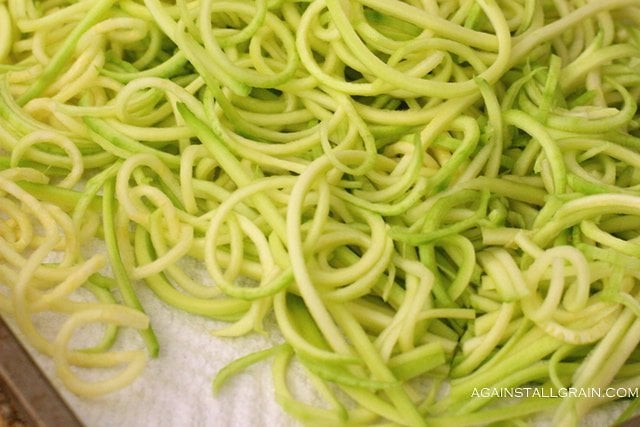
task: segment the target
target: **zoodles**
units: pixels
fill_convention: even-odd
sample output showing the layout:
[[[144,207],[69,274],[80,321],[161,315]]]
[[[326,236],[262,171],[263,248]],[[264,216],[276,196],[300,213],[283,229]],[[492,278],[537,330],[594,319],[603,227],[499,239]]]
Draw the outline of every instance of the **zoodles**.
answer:
[[[227,323],[213,334],[230,338],[265,330],[265,320],[272,317],[284,342],[229,363],[213,381],[213,392],[224,393],[224,382],[251,364],[272,358],[276,400],[294,417],[309,425],[482,425],[498,422],[527,423],[540,414],[550,416],[554,425],[575,425],[594,408],[614,400],[617,396],[557,396],[562,389],[640,388],[640,85],[640,0],[175,0],[66,1],[0,0],[0,313],[12,318],[31,346],[53,359],[59,379],[73,392],[85,396],[103,395],[130,384],[169,342],[159,342],[135,289],[145,285],[170,308]],[[293,360],[302,366],[321,401],[316,406],[301,400],[288,385],[287,374]],[[510,403],[508,412],[476,390],[526,388],[539,391]],[[95,324],[104,326],[96,345],[80,349],[73,339],[78,330]],[[52,314],[63,321],[54,338],[42,333],[38,313]],[[94,382],[72,368],[122,369],[112,377]],[[146,349],[122,339],[122,329],[138,330]],[[637,396],[620,417],[630,416],[638,402]],[[91,252],[97,240],[105,253]]]

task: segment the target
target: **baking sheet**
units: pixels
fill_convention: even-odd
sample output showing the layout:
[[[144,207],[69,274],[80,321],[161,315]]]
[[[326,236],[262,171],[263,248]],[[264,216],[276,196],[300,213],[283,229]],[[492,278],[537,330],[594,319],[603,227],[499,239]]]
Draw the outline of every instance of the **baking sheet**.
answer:
[[[0,425],[2,426],[25,422],[30,426],[39,427],[52,426],[81,427],[81,423],[34,362],[15,335],[4,321],[0,320],[0,407],[4,410],[0,414]]]

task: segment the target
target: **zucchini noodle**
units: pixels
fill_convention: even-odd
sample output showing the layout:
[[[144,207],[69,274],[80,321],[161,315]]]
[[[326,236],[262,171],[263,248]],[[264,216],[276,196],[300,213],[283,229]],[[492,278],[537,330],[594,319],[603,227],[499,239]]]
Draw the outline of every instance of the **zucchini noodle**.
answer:
[[[506,409],[473,390],[528,387],[548,393],[568,388],[639,387],[640,333],[640,2],[636,0],[246,0],[0,1],[0,313],[12,319],[31,347],[51,357],[62,383],[79,396],[96,396],[122,389],[144,373],[145,363],[171,342],[159,342],[137,290],[146,285],[166,307],[224,322],[213,334],[227,339],[257,332],[277,335],[279,344],[242,357],[221,370],[213,382],[213,393],[225,393],[224,384],[247,366],[272,358],[276,401],[294,417],[309,425],[480,425],[503,422],[521,425],[543,415],[557,425],[576,425],[594,408],[614,399],[524,396]],[[287,381],[292,362],[305,372],[318,400],[310,404]],[[60,320],[55,334],[44,333],[43,312]],[[76,343],[85,330],[97,336],[85,348]],[[122,329],[136,330],[142,340],[131,340]]]

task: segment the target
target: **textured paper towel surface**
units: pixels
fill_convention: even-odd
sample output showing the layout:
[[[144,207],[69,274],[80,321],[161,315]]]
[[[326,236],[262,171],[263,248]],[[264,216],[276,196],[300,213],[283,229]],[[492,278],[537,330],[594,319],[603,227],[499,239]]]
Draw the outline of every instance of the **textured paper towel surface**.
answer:
[[[161,303],[147,289],[140,289],[140,297],[152,320],[161,348],[160,357],[150,361],[142,375],[130,386],[116,393],[99,398],[80,398],[67,391],[54,374],[52,360],[38,355],[34,356],[87,427],[144,427],[148,426],[169,427],[242,427],[273,426],[292,427],[297,425],[275,402],[269,361],[255,365],[232,378],[215,397],[211,391],[211,381],[217,371],[236,358],[251,352],[266,348],[280,340],[276,333],[271,338],[256,334],[246,337],[225,339],[212,336],[208,332],[220,324],[180,312]],[[580,424],[584,427],[599,427],[609,425],[623,409],[624,405],[614,404],[595,411]],[[303,382],[299,382],[296,389],[312,399]],[[534,422],[534,426],[549,426],[549,420],[542,418]]]
[[[229,362],[245,354],[265,348],[278,341],[279,337],[270,338],[259,334],[238,338],[229,339],[214,337],[208,332],[222,324],[186,314],[163,304],[146,289],[140,289],[141,301],[150,317],[160,344],[159,358],[150,360],[142,374],[133,384],[118,392],[98,398],[80,398],[67,391],[53,372],[54,368],[51,360],[38,354],[33,355],[87,427],[194,426],[202,427],[245,426],[295,426],[295,422],[281,410],[275,401],[269,360],[251,367],[231,379],[216,397],[211,392],[211,382],[216,373]]]
[[[79,417],[87,427],[183,427],[214,427],[297,426],[296,422],[286,415],[275,401],[269,360],[250,367],[230,380],[216,397],[211,392],[211,382],[216,373],[228,363],[245,354],[266,348],[281,341],[273,325],[267,325],[270,335],[252,334],[246,337],[229,339],[214,337],[208,332],[223,325],[168,307],[143,287],[139,287],[138,292],[142,303],[150,317],[160,344],[159,358],[150,361],[140,377],[133,384],[118,392],[98,398],[81,398],[69,392],[55,375],[52,361],[42,355],[31,353]],[[610,425],[625,405],[614,404],[595,411],[580,424],[585,427],[598,427]],[[293,375],[294,387],[306,400],[313,400],[313,396],[300,376]],[[549,420],[542,418],[534,422],[534,426],[549,426]],[[125,340],[140,341],[135,333],[126,335]],[[53,321],[50,325],[52,330],[56,328]]]

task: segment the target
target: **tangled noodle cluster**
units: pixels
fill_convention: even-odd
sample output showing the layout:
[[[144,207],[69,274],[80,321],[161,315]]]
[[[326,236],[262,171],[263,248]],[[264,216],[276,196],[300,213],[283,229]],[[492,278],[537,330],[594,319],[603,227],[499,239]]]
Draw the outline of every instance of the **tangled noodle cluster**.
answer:
[[[75,394],[98,395],[122,388],[142,372],[147,358],[158,354],[157,340],[134,290],[143,283],[170,307],[229,323],[215,334],[232,337],[263,330],[265,316],[273,315],[286,343],[237,360],[219,373],[213,388],[247,365],[273,355],[277,399],[290,414],[310,424],[474,425],[527,417],[554,409],[556,426],[574,423],[609,398],[520,399],[508,412],[491,406],[492,399],[471,395],[474,388],[531,386],[552,388],[640,386],[640,203],[640,2],[636,0],[175,0],[42,0],[0,0],[0,285],[0,312],[11,317],[34,348],[53,357],[60,378]],[[317,407],[298,401],[286,382],[287,367],[293,355],[305,368],[326,405]],[[101,339],[91,349],[71,346],[77,330],[91,324],[105,325]],[[121,328],[138,328],[148,349],[114,349]],[[110,378],[89,382],[71,367],[125,367]],[[36,318],[45,311],[65,319],[54,338],[43,335]],[[203,281],[188,267],[195,261],[207,274]],[[106,252],[90,251],[102,241]]]

